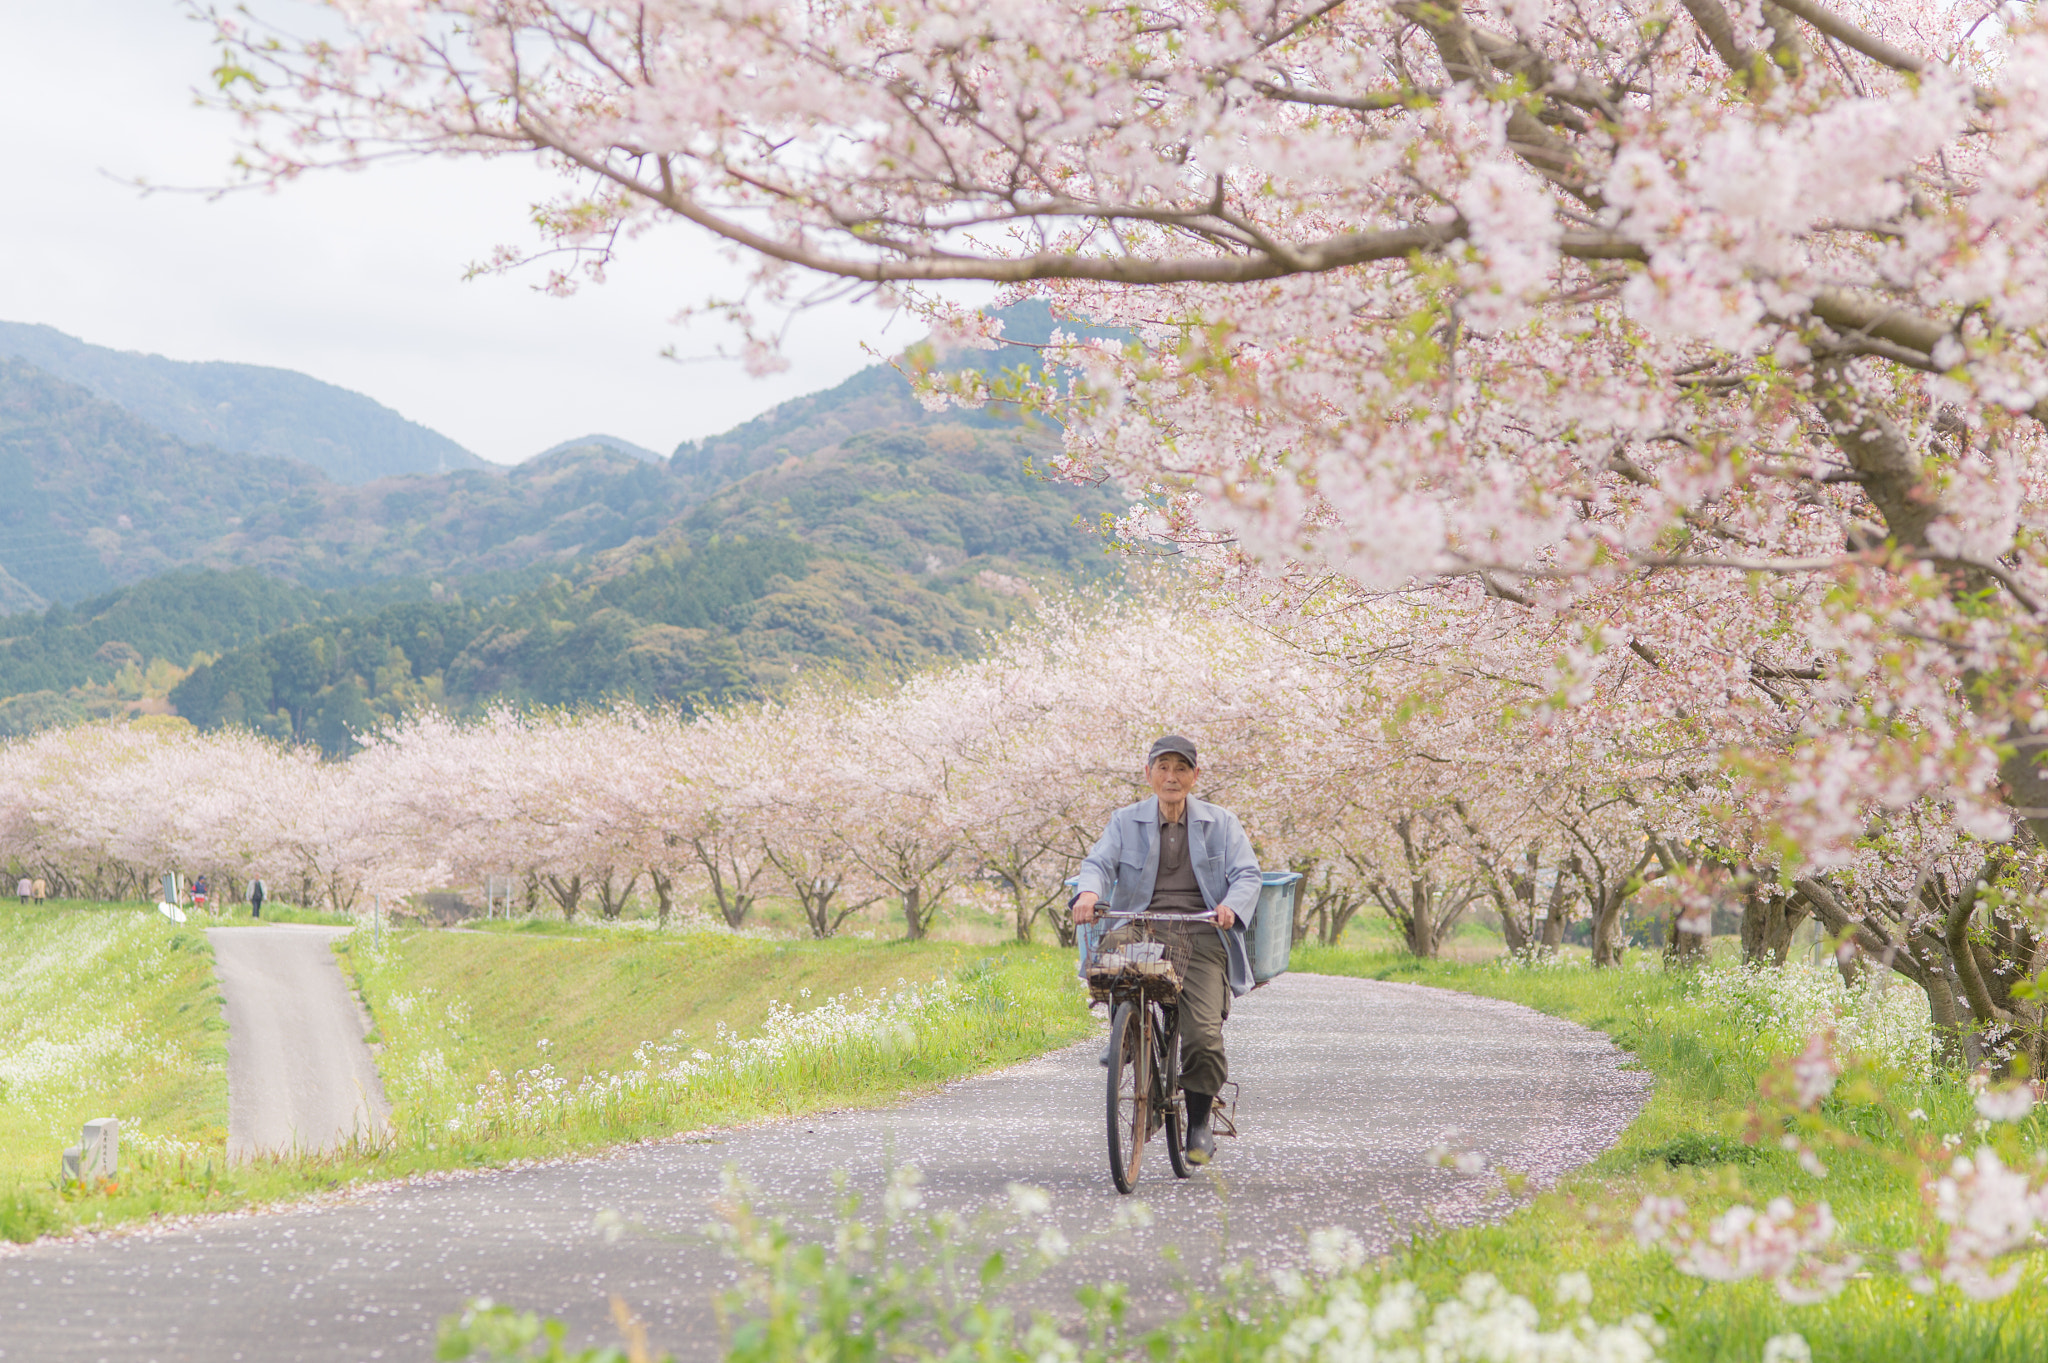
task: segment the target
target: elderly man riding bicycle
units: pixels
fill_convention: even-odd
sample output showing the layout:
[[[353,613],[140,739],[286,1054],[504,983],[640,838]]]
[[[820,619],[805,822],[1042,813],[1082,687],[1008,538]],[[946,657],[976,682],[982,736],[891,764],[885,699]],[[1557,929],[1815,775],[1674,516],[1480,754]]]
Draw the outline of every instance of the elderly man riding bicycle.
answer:
[[[1183,736],[1165,735],[1151,745],[1144,773],[1155,796],[1117,810],[1082,864],[1072,905],[1076,923],[1092,922],[1103,899],[1112,929],[1119,915],[1140,912],[1214,914],[1214,925],[1189,923],[1188,958],[1180,993],[1181,1078],[1188,1114],[1187,1157],[1192,1164],[1206,1163],[1216,1152],[1210,1118],[1213,1099],[1229,1078],[1221,1031],[1233,997],[1250,991],[1255,986],[1244,934],[1259,900],[1262,876],[1249,840],[1235,814],[1192,796],[1201,774],[1195,745]],[[1119,946],[1113,931],[1103,949]]]

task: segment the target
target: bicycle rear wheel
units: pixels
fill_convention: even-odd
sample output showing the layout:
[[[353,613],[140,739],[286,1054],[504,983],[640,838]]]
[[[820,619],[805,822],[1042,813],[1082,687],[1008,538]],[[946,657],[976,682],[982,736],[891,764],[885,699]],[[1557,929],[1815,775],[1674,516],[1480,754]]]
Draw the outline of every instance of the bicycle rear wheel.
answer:
[[[1116,1006],[1111,1025],[1110,1062],[1107,1078],[1107,1129],[1109,1160],[1113,1179],[1119,1192],[1129,1194],[1136,1185],[1148,1121],[1150,1089],[1148,1034],[1141,1002],[1127,1001]]]

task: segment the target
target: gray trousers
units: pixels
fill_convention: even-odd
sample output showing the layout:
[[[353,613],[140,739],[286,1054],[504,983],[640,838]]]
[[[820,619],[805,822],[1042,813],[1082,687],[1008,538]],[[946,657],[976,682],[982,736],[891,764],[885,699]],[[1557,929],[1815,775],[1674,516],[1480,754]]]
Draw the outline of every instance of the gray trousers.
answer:
[[[1189,1092],[1215,1096],[1229,1079],[1222,1035],[1222,1024],[1228,1017],[1232,996],[1227,977],[1227,953],[1220,933],[1209,925],[1188,925],[1189,957],[1178,1005],[1181,1058],[1182,1088]],[[1100,949],[1114,950],[1137,935],[1128,927],[1106,935]]]

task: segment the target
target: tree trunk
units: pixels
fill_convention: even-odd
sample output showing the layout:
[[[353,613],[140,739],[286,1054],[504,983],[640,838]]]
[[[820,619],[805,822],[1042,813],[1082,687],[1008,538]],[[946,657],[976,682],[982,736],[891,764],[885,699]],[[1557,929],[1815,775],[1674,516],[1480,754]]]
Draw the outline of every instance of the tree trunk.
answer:
[[[1625,897],[1617,892],[1610,891],[1602,894],[1594,907],[1592,941],[1592,963],[1597,968],[1611,968],[1621,965],[1624,948],[1620,929]]]
[[[901,899],[908,940],[922,940],[927,934],[928,922],[921,910],[922,886],[912,883],[903,889]]]
[[[1406,944],[1411,953],[1420,958],[1434,959],[1437,953],[1437,939],[1432,920],[1432,906],[1427,895],[1413,888],[1407,918]]]
[[[692,844],[699,862],[707,871],[711,886],[722,917],[730,929],[740,930],[757,897],[741,882],[751,880],[743,876],[737,855],[735,855],[732,884],[728,886],[718,850],[706,848],[701,839],[693,839]]]
[[[1527,953],[1532,940],[1530,929],[1506,906],[1505,902],[1496,897],[1496,906],[1501,921],[1503,938],[1508,951],[1518,955]]]
[[[563,913],[565,922],[573,922],[579,909],[584,889],[584,877],[579,872],[564,883],[561,878],[551,874],[544,876],[548,891]]]
[[[791,883],[797,894],[813,939],[822,940],[834,935],[847,918],[874,902],[874,898],[834,909],[831,904],[841,888],[840,882],[822,878],[792,879]]]
[[[673,896],[674,880],[673,876],[651,866],[646,872],[657,899],[657,923],[659,928],[666,929],[670,921],[673,908]]]
[[[597,884],[601,917],[607,921],[616,921],[621,915],[626,902],[631,896],[639,880],[639,871],[632,873],[621,886],[616,884],[614,870],[605,866],[598,877]]]
[[[1682,966],[1698,965],[1706,961],[1710,953],[1711,933],[1696,933],[1679,928],[1680,918],[1674,913],[1671,935],[1666,950],[1666,958],[1669,963]]]
[[[1744,960],[1749,964],[1783,965],[1788,958],[1792,939],[1800,925],[1812,914],[1805,897],[1783,894],[1776,885],[1754,878],[1745,890],[1741,935]]]
[[[1071,949],[1077,946],[1078,933],[1070,910],[1063,901],[1048,909],[1046,916],[1054,928],[1058,944],[1061,948]]]
[[[1541,928],[1540,939],[1542,950],[1547,954],[1553,954],[1561,948],[1563,933],[1567,925],[1567,907],[1570,901],[1565,889],[1565,876],[1560,872],[1554,883]]]
[[[1334,946],[1339,943],[1350,922],[1365,905],[1366,897],[1355,890],[1346,890],[1333,895],[1320,911],[1320,942],[1326,946]]]

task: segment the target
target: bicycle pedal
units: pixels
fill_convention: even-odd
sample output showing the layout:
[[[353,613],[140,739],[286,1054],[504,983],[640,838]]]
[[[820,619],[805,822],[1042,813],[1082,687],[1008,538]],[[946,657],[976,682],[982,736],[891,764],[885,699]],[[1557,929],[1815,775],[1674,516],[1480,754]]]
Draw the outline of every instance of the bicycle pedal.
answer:
[[[1212,1129],[1216,1135],[1233,1138],[1238,1136],[1233,1117],[1239,1094],[1238,1085],[1233,1082],[1226,1082],[1224,1089],[1228,1096],[1221,1092],[1212,1100],[1211,1119]]]

